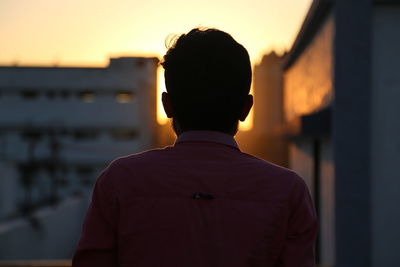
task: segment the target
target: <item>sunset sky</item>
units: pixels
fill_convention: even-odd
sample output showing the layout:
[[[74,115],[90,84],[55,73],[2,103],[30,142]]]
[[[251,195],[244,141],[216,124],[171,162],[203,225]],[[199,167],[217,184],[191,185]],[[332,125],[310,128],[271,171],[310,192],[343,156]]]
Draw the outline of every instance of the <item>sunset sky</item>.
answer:
[[[0,0],[0,65],[106,66],[110,57],[129,56],[154,56],[161,58],[165,51],[165,40],[171,34],[185,33],[194,27],[214,27],[228,32],[240,43],[248,49],[253,64],[257,63],[265,53],[274,50],[279,54],[290,48],[313,0],[206,0],[200,1],[184,0],[49,0]],[[159,123],[163,114],[158,106]]]
[[[140,55],[161,57],[165,51],[164,41],[168,35],[186,32],[195,26],[216,27],[228,32],[248,49],[253,62],[259,60],[262,54],[272,49],[282,52],[290,47],[310,5],[312,0],[206,0],[200,1],[182,0],[62,0],[0,0],[0,30],[1,38],[0,65],[18,64],[20,65],[35,64],[84,65],[106,65],[110,56]]]

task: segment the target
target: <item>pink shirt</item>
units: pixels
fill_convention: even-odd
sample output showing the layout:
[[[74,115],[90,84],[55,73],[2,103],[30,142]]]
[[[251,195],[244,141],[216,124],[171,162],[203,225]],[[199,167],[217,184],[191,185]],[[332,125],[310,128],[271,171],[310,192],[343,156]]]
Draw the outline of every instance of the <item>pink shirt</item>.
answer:
[[[93,192],[92,201],[86,216],[80,241],[73,258],[73,266],[92,267],[108,266],[139,267],[169,266],[174,267],[189,267],[300,266],[304,267],[315,266],[313,248],[317,233],[316,216],[308,190],[302,179],[292,171],[272,164],[241,152],[232,136],[217,132],[203,131],[190,131],[180,135],[174,146],[153,150],[116,159],[103,172],[97,180]]]

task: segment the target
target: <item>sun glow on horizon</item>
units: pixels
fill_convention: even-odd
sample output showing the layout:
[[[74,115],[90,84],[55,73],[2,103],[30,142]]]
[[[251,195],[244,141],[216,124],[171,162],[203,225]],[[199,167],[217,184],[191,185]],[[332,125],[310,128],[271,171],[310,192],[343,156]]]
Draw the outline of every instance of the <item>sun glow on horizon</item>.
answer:
[[[244,122],[239,122],[239,130],[242,131],[249,131],[253,128],[254,110],[254,106],[253,106]],[[250,91],[250,94],[254,95],[253,92],[253,84]]]
[[[211,27],[225,31],[231,35],[248,50],[253,65],[259,61],[265,53],[275,49],[279,55],[289,49],[295,38],[312,0],[270,0],[262,1],[258,0],[238,1],[224,0],[216,1],[212,0],[194,1],[190,0],[150,1],[128,0],[115,1],[103,0],[74,0],[64,1],[44,0],[36,1],[14,0],[2,0],[0,6],[0,32],[3,37],[0,55],[0,65],[28,65],[76,66],[87,65],[106,66],[110,55],[128,56],[162,55],[165,51],[165,39],[172,34],[184,33],[195,27]],[[157,85],[157,122],[165,125],[168,121],[161,103],[161,92],[165,91],[164,78],[159,67]],[[251,112],[245,122],[240,123],[240,130],[251,130],[253,123],[253,112]]]
[[[162,92],[166,91],[165,85],[164,74],[163,68],[160,65],[157,70],[157,90],[156,94],[157,98],[156,106],[157,114],[157,122],[161,125],[165,125],[169,120],[169,118],[167,117],[163,108],[161,97]]]
[[[290,48],[312,0],[296,0],[266,1],[252,0],[240,2],[204,0],[200,2],[188,0],[154,1],[123,0],[116,3],[106,0],[93,0],[81,1],[77,0],[63,1],[44,0],[38,1],[10,0],[1,0],[0,11],[0,33],[4,36],[0,53],[0,63],[10,63],[25,64],[32,61],[41,64],[56,64],[60,66],[82,62],[103,63],[106,55],[127,53],[142,54],[163,54],[165,39],[168,35],[184,33],[195,27],[213,27],[226,31],[247,48],[253,63],[260,59],[264,53],[273,49],[282,52]]]

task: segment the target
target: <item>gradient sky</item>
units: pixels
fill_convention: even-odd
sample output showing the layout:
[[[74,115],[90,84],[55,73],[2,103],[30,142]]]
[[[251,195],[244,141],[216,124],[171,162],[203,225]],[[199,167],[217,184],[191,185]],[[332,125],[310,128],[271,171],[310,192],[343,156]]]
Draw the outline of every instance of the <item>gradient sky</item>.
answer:
[[[312,1],[306,0],[207,0],[200,1],[182,0],[61,0],[0,0],[0,65],[14,64],[23,65],[39,64],[44,65],[85,65],[102,66],[106,65],[110,56],[162,56],[165,51],[165,40],[168,35],[186,32],[196,26],[215,27],[228,32],[248,49],[253,63],[257,62],[265,52],[274,49],[279,53],[290,48]]]
[[[108,65],[109,57],[130,56],[154,56],[161,58],[166,51],[165,42],[168,36],[186,32],[195,27],[214,27],[230,33],[237,41],[245,46],[249,52],[253,64],[257,63],[265,53],[275,50],[279,55],[290,48],[313,0],[205,0],[201,1],[185,0],[24,0],[0,0],[0,65],[103,66]],[[161,97],[157,98],[157,119],[160,124],[165,124],[167,119],[161,107]],[[252,126],[253,111],[241,126],[240,130],[249,130]],[[158,95],[165,90],[162,72],[159,68]]]

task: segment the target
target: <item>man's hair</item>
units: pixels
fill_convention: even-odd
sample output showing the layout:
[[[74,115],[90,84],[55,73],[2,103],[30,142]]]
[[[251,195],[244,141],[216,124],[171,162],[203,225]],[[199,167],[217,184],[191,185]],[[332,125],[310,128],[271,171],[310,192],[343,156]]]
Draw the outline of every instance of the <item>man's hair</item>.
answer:
[[[167,91],[169,95],[175,119],[178,121],[182,131],[195,130],[206,130],[219,131],[227,133],[236,132],[239,118],[245,100],[250,90],[252,75],[250,60],[247,50],[227,33],[216,29],[204,29],[196,28],[185,34],[180,35],[170,46],[161,63],[165,70],[165,82]]]

